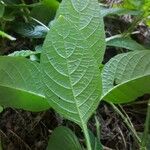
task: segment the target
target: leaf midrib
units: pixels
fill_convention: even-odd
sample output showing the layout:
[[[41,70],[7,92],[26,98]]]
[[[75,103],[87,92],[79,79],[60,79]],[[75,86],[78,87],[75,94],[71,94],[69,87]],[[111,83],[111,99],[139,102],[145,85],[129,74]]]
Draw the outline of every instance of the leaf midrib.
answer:
[[[84,122],[82,118],[81,113],[77,104],[77,102],[74,91],[73,87],[70,76],[69,71],[68,67],[69,69],[68,64],[68,58],[65,50],[66,58],[65,58],[67,62],[67,71],[70,84],[71,89],[72,91],[73,97],[75,101],[75,104],[77,111],[78,112],[81,123],[82,128],[83,127],[85,123]]]
[[[6,85],[0,84],[0,87],[3,87],[14,90],[19,90],[17,91],[28,93],[33,95],[38,96],[45,99],[45,96],[34,92],[29,91],[22,89],[13,87]]]

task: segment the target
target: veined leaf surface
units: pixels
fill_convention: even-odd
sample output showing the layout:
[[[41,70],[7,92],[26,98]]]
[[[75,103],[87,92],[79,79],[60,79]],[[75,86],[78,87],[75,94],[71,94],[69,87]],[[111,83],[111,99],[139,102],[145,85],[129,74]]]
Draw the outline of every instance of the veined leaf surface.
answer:
[[[61,15],[65,17],[70,22],[75,25],[78,30],[83,34],[82,38],[87,41],[87,46],[89,47],[98,63],[100,65],[103,60],[103,58],[105,50],[105,35],[103,19],[101,14],[100,13],[100,9],[99,4],[97,0],[63,0],[62,3],[61,3],[57,13],[57,18]]]
[[[48,103],[43,94],[43,85],[41,81],[40,70],[40,65],[37,63],[24,58],[10,57],[6,57],[2,56],[4,57],[0,57],[0,105],[6,107],[13,107],[27,110],[32,111],[41,111],[49,108],[50,107]]]
[[[143,95],[144,94],[150,93],[150,52],[147,50],[143,51],[130,52],[124,54],[120,54],[110,60],[105,66],[102,74],[103,92],[102,99],[116,103],[122,103],[129,102],[134,100],[138,97]]]
[[[99,102],[101,94],[101,86],[100,71],[97,63],[92,53],[87,44],[87,41],[83,37],[82,33],[71,23],[62,16],[60,16],[58,20],[54,22],[46,38],[43,48],[41,59],[41,63],[44,70],[43,76],[44,82],[47,88],[46,91],[46,96],[49,100],[50,104],[54,109],[65,117],[75,122],[81,126],[86,123],[96,108]]]

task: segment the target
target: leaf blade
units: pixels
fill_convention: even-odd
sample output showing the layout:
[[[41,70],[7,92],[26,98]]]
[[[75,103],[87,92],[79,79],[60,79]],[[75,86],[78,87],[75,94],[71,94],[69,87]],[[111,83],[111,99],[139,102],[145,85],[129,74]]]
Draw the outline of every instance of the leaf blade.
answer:
[[[59,127],[58,127],[55,129],[50,137],[48,145],[47,150],[60,150],[58,149],[65,150],[82,150],[79,142],[77,138],[73,132],[68,128],[61,126]],[[63,144],[63,148],[62,146]]]
[[[93,112],[96,108],[98,104],[101,93],[101,87],[100,72],[98,66],[85,41],[82,40],[82,35],[78,29],[74,25],[68,21],[61,15],[58,20],[54,22],[48,34],[44,44],[41,59],[42,68],[44,68],[43,79],[46,86],[47,87],[46,92],[46,96],[50,101],[52,107],[66,118],[71,120],[75,122],[81,126],[86,123]]]
[[[57,18],[61,15],[63,16],[69,21],[76,26],[76,27],[83,35],[83,39],[87,40],[87,43],[88,47],[91,47],[91,50],[94,56],[98,63],[99,65],[103,60],[103,58],[105,50],[106,45],[105,44],[105,35],[103,19],[101,14],[99,4],[97,0],[74,0],[63,0],[57,12],[56,16]]]
[[[12,107],[19,108],[32,111],[39,111],[47,109],[50,107],[48,103],[43,94],[43,85],[40,80],[39,82],[40,74],[40,68],[39,64],[28,60],[23,58],[16,57],[12,57],[8,56],[9,57],[0,57],[0,104],[5,107]]]
[[[145,50],[147,49],[143,47],[143,46],[132,39],[130,38],[124,38],[120,37],[122,38],[116,38],[112,39],[107,42],[107,45],[110,46],[118,47],[128,49],[134,51],[139,50],[142,51],[140,50]]]
[[[150,60],[150,52],[145,50],[145,51],[130,52],[125,54],[122,54],[118,55],[110,60],[110,62],[108,62],[104,68],[102,77],[103,87],[103,96],[100,98],[116,103],[122,103],[129,102],[134,100],[138,97],[143,95],[144,94],[150,93],[150,89],[149,85],[150,81]]]

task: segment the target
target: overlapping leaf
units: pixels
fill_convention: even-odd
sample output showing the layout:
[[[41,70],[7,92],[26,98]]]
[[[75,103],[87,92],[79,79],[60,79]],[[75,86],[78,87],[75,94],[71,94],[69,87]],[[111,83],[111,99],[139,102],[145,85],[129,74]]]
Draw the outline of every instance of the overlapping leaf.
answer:
[[[40,51],[36,51],[26,50],[22,50],[20,51],[16,51],[8,55],[8,56],[21,57],[27,57],[33,55],[40,54]]]
[[[50,101],[51,106],[57,111],[65,117],[75,122],[81,126],[82,124],[87,122],[89,118],[98,105],[101,93],[101,87],[100,72],[98,66],[95,59],[92,54],[92,53],[87,44],[87,42],[84,38],[81,32],[71,23],[62,16],[60,16],[58,20],[54,22],[46,38],[43,48],[41,63],[44,70],[43,76],[44,82],[47,88],[46,91],[46,96]]]
[[[82,149],[78,140],[74,133],[68,128],[66,127],[61,126],[59,127],[58,127],[55,129],[50,137],[48,145],[47,150],[82,150]]]
[[[103,150],[103,147],[101,143],[97,137],[95,137],[95,135],[89,130],[90,139],[91,143],[92,150]]]
[[[25,37],[34,38],[44,38],[46,35],[48,31],[48,29],[41,25],[37,25],[32,23],[26,23],[28,24],[22,23],[18,23],[14,25],[14,31],[18,33],[19,34],[20,34]]]
[[[123,48],[134,51],[139,50],[143,50],[147,49],[143,47],[143,46],[132,39],[130,38],[121,38],[123,37],[119,38],[110,39],[107,43],[108,46],[113,46]]]
[[[32,111],[41,111],[49,108],[49,105],[47,101],[43,95],[43,85],[40,79],[41,78],[40,73],[40,68],[39,64],[23,58],[11,57],[0,57],[0,105],[6,107],[12,107],[19,108]]]
[[[62,15],[73,24],[74,24],[77,28],[83,35],[83,40],[87,39],[87,46],[90,47],[91,50],[95,58],[99,64],[102,62],[105,50],[105,36],[103,20],[102,16],[100,13],[100,8],[97,0],[63,0],[59,8],[57,13],[57,17],[60,17],[58,16]]]
[[[135,100],[138,97],[144,95],[142,94],[150,93],[150,52],[148,51],[139,51],[135,52],[131,52],[123,54],[118,55],[110,60],[105,66],[103,72],[102,76],[103,90],[103,95],[101,98],[105,100],[110,101],[116,103],[123,103]]]

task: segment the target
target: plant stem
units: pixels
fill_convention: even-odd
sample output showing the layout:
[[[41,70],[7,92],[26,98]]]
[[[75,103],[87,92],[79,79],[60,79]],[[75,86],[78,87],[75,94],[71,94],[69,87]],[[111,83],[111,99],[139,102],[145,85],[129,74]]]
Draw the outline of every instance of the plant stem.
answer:
[[[30,10],[26,7],[21,9],[26,15],[23,15],[23,16],[25,20],[25,22],[29,22],[29,20]],[[25,1],[23,0],[21,0],[22,4],[26,5]]]
[[[141,150],[145,150],[148,148],[146,148],[149,141],[148,136],[149,136],[150,126],[150,100],[149,98],[148,105],[146,118],[144,131],[141,144]]]
[[[129,118],[127,114],[126,113],[126,117],[113,103],[110,103],[110,104],[113,108],[121,117],[124,121],[128,127],[132,132],[133,134],[136,138],[139,144],[140,142],[141,144],[141,140],[137,134],[135,129],[134,128],[134,127]]]
[[[114,39],[119,38],[123,38],[125,36],[122,34],[119,34],[106,38],[106,40],[104,41],[108,42]],[[135,31],[131,33],[132,35],[140,33],[138,32],[140,31]]]
[[[138,24],[142,19],[143,17],[143,13],[137,17],[136,18],[128,29],[123,35],[123,37],[126,37],[131,34]]]
[[[0,36],[1,36],[13,41],[17,39],[13,37],[2,31],[0,31]]]
[[[91,145],[90,139],[88,131],[87,124],[83,124],[82,127],[84,135],[86,142],[87,150],[92,150]]]
[[[96,127],[97,137],[100,142],[100,132],[101,124],[100,124],[98,119],[96,115],[95,116],[95,123],[96,121],[95,125],[96,123]]]
[[[30,17],[30,18],[39,24],[44,27],[49,31],[50,29],[44,24],[38,20],[32,17]]]

